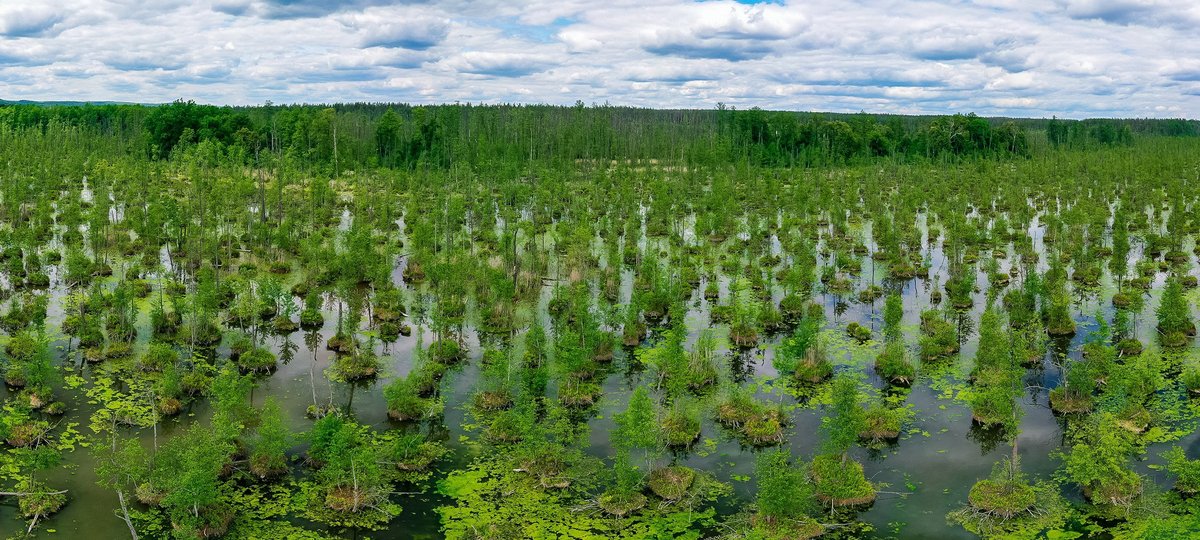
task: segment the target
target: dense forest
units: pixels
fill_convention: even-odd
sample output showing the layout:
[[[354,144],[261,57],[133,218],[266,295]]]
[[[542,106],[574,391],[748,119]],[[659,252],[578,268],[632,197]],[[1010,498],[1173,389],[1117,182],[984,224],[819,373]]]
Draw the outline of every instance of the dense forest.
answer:
[[[1200,349],[1197,345],[1200,123],[1188,120],[991,119],[970,114],[919,117],[742,110],[653,110],[603,106],[347,105],[219,107],[180,101],[165,105],[0,106],[0,525],[7,537],[176,538],[724,539],[893,538],[1179,538],[1200,534]]]
[[[570,165],[582,160],[657,159],[704,165],[743,163],[758,166],[806,167],[860,163],[882,156],[906,162],[956,160],[968,157],[1026,156],[1039,141],[1082,148],[1132,144],[1134,133],[1151,135],[1200,136],[1200,122],[1180,120],[1036,120],[983,119],[972,114],[941,117],[817,114],[735,109],[721,105],[717,109],[669,111],[603,106],[482,106],[460,105],[426,106],[367,104],[304,106],[221,107],[180,101],[153,107],[132,105],[64,106],[13,105],[0,107],[0,123],[12,129],[66,127],[114,139],[130,152],[143,153],[149,159],[167,159],[174,151],[206,146],[201,153],[230,155],[244,163],[261,163],[265,156],[284,156],[304,169],[338,175],[341,168],[447,169],[456,166],[507,168],[514,164]]]

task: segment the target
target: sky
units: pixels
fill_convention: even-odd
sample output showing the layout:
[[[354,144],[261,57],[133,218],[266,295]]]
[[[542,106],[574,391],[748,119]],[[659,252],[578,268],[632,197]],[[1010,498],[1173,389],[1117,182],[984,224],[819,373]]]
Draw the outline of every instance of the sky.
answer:
[[[1047,117],[1200,117],[1200,0],[964,0],[952,1],[820,0],[765,2],[654,0],[438,0],[397,2],[377,0],[0,0],[0,99],[117,101],[155,103],[182,98],[217,104],[369,102],[610,104],[664,108],[761,107],[770,109],[919,114],[972,112],[992,116]]]

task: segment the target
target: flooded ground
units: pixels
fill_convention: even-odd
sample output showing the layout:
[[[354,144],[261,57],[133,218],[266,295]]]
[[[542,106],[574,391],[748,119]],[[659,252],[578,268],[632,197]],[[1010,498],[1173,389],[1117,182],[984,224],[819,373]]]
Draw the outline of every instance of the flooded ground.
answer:
[[[973,483],[989,474],[994,464],[1011,451],[1007,443],[972,425],[970,409],[955,396],[965,385],[978,337],[967,331],[959,355],[924,367],[912,388],[901,393],[915,414],[899,441],[880,450],[854,449],[870,481],[884,484],[877,501],[858,518],[874,527],[873,538],[970,538],[974,535],[946,522],[946,513],[962,506]],[[324,328],[267,339],[281,361],[277,372],[260,378],[253,397],[257,405],[269,395],[279,400],[293,430],[304,431],[312,424],[304,415],[308,405],[331,402],[352,412],[359,421],[380,430],[414,428],[388,420],[381,387],[412,369],[415,347],[434,340],[427,327],[376,348],[385,360],[383,375],[369,384],[354,386],[332,383],[324,374],[334,356],[323,345],[335,333],[335,308],[327,304]],[[1052,343],[1040,365],[1026,372],[1018,446],[1024,471],[1036,478],[1048,478],[1060,464],[1053,456],[1063,443],[1062,421],[1049,410],[1047,394],[1060,380],[1055,354],[1078,355],[1078,347],[1095,326],[1094,313],[1112,314],[1107,301],[1114,287],[1108,279],[1094,291],[1075,291],[1072,311],[1079,330],[1069,342]],[[118,538],[129,535],[124,523],[114,512],[118,502],[113,492],[97,486],[91,455],[83,448],[66,454],[67,467],[51,476],[51,484],[69,490],[70,504],[44,523],[44,536]],[[747,384],[755,384],[762,398],[787,404],[794,424],[787,429],[787,443],[797,455],[812,456],[819,441],[820,408],[808,402],[819,389],[801,389],[776,374],[770,359],[782,336],[774,336],[752,351],[725,351],[727,372],[744,375]],[[736,437],[706,416],[699,443],[671,456],[680,463],[711,472],[734,487],[733,496],[718,503],[721,513],[733,513],[753,497],[754,448],[744,446]],[[833,343],[839,370],[859,370],[870,384],[882,390],[887,386],[869,369],[879,343],[860,344],[845,338],[842,330],[851,320],[870,327],[878,338],[883,300],[860,304],[855,294],[837,295],[822,293],[817,298],[826,310],[826,337]],[[443,380],[444,416],[425,428],[452,451],[439,466],[439,475],[470,462],[472,447],[464,441],[480,436],[469,429],[468,403],[479,367],[472,360]],[[604,375],[604,397],[593,415],[589,453],[599,457],[611,456],[608,440],[614,412],[623,410],[632,388],[648,378],[631,362],[632,351],[622,350]],[[424,493],[395,496],[404,510],[378,538],[440,538],[437,507],[446,501],[428,484],[418,488]],[[949,276],[939,242],[933,241],[922,250],[934,269],[928,278],[916,278],[897,285],[903,298],[906,343],[915,350],[920,311],[931,306],[930,293]],[[708,327],[711,303],[703,298],[703,283],[688,301],[689,343]],[[81,392],[60,392],[71,410],[61,421],[86,429],[93,406]],[[156,436],[166,438],[191,422],[210,417],[206,402],[198,401],[180,416],[163,422]],[[986,302],[987,275],[979,271],[973,307],[958,314],[960,329],[973,329]],[[874,283],[883,284],[884,271],[863,255],[861,275],[856,278],[856,291]],[[21,524],[13,501],[0,505],[0,531],[11,535]],[[54,329],[61,323],[64,288],[55,278],[48,324]],[[1136,322],[1139,338],[1151,336],[1156,298],[1149,299]],[[1139,471],[1163,484],[1162,474],[1147,467],[1167,445],[1150,446],[1150,461],[1138,465]],[[470,329],[465,336],[474,361],[481,355],[480,336]],[[65,366],[65,373],[91,377],[100,366]],[[1200,451],[1200,441],[1194,433],[1180,442],[1194,458]],[[1029,231],[1045,268],[1041,231],[1035,223]],[[544,317],[553,279],[544,288],[537,316]],[[629,299],[632,272],[624,272],[622,300]],[[143,305],[141,341],[146,341],[147,311]],[[1069,499],[1081,498],[1073,487],[1062,488]],[[721,277],[722,302],[727,297],[729,282]],[[149,445],[155,434],[143,429],[140,437]],[[394,279],[399,283],[403,261],[398,259]],[[327,534],[354,537],[352,533],[326,529]],[[1156,275],[1155,290],[1160,289],[1164,274]],[[861,232],[869,239],[869,224]],[[65,358],[64,343],[57,352]],[[1135,249],[1130,261],[1141,257]]]

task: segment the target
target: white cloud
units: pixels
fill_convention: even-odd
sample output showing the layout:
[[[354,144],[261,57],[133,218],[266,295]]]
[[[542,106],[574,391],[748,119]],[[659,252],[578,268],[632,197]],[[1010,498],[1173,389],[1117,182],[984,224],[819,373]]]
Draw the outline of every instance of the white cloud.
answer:
[[[1189,0],[1059,0],[1038,4],[1016,0],[931,1],[859,0],[798,0],[749,6],[730,1],[644,0],[433,0],[396,2],[381,0],[214,0],[208,4],[179,0],[47,0],[43,2],[0,2],[0,79],[6,99],[80,99],[160,102],[182,97],[222,103],[370,101],[606,103],[643,106],[708,108],[718,103],[801,110],[939,113],[967,111],[1035,116],[1149,115],[1200,116],[1200,43],[1193,35],[1200,22],[1200,2]]]
[[[992,105],[1001,109],[1014,108],[1032,108],[1039,105],[1039,100],[1032,98],[995,98],[990,100],[989,100]]]

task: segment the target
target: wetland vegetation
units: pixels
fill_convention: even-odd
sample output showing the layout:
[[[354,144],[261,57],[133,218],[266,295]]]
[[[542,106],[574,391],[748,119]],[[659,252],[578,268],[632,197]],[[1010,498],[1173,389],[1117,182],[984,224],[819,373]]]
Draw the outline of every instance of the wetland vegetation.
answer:
[[[670,111],[608,107],[375,105],[217,107],[181,102],[160,106],[0,106],[0,397],[0,530],[10,537],[255,538],[689,538],[791,540],[810,538],[1180,538],[1200,532],[1200,359],[1195,323],[1200,225],[1200,123],[1181,120],[1042,120],[801,114],[727,108]]]

